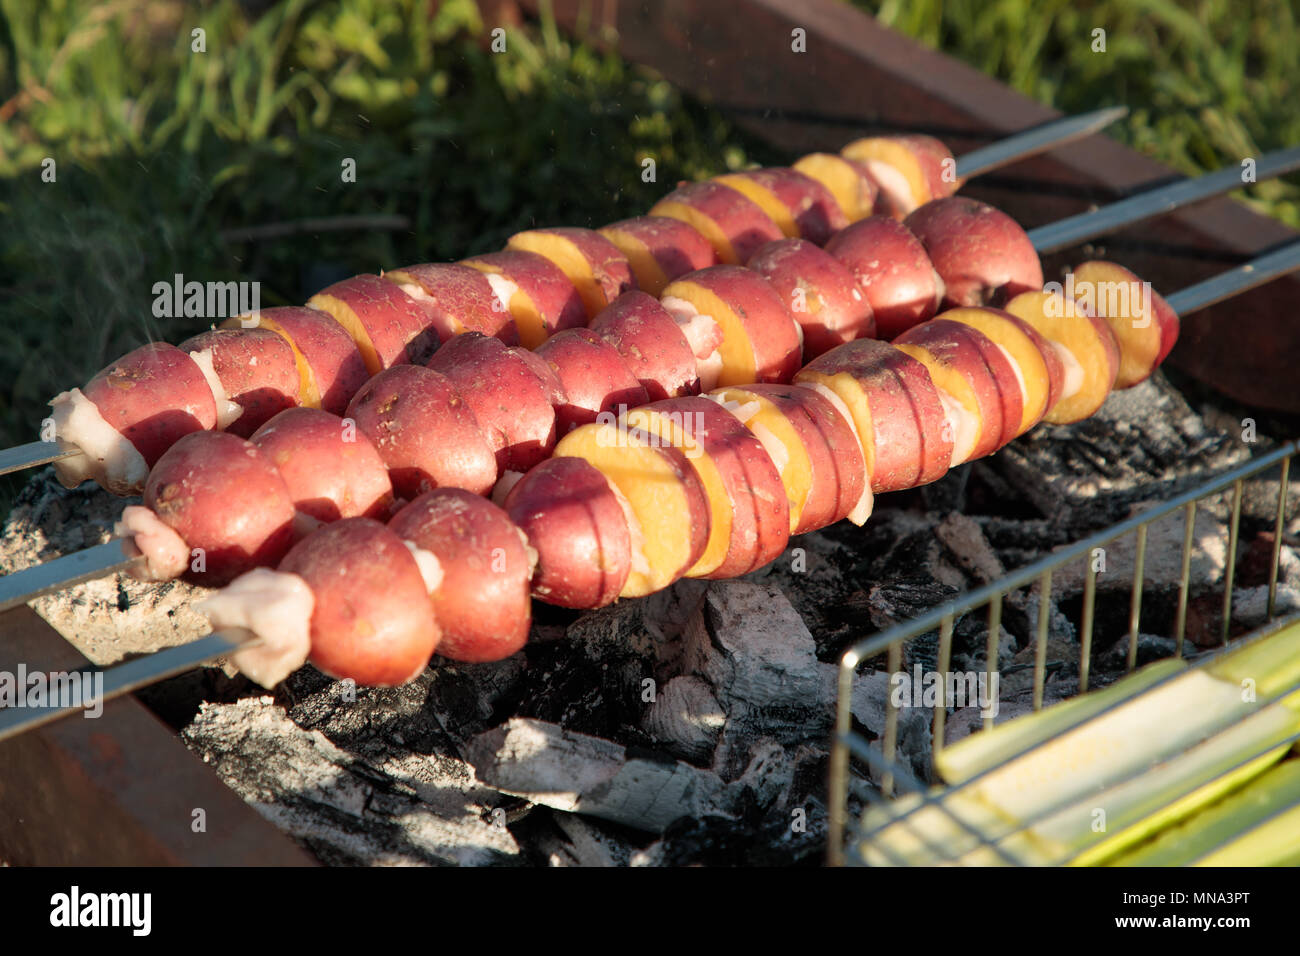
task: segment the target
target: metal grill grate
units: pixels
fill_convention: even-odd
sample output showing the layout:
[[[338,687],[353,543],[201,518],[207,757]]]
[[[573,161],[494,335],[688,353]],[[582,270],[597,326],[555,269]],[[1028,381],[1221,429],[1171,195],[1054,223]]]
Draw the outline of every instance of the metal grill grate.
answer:
[[[1019,864],[1023,861],[1006,847],[1006,838],[1061,808],[1048,807],[1039,816],[999,828],[977,827],[938,803],[937,799],[970,786],[994,768],[936,794],[896,759],[900,711],[892,700],[886,702],[884,731],[878,748],[852,728],[851,698],[854,678],[860,665],[884,654],[888,674],[900,672],[904,644],[938,629],[938,673],[949,671],[955,622],[961,616],[986,607],[988,623],[987,678],[991,687],[998,668],[998,649],[1003,601],[1009,593],[1037,583],[1039,591],[1032,708],[1037,712],[1043,706],[1053,573],[1073,561],[1084,561],[1086,566],[1079,634],[1079,694],[1088,690],[1096,599],[1096,569],[1090,558],[1094,550],[1131,534],[1135,539],[1136,551],[1131,592],[1126,673],[1136,669],[1148,528],[1155,522],[1182,509],[1185,518],[1180,579],[1173,631],[1176,658],[1183,655],[1194,544],[1194,526],[1198,505],[1231,488],[1232,504],[1229,525],[1220,638],[1227,645],[1232,622],[1232,599],[1244,481],[1280,465],[1281,472],[1268,581],[1266,624],[1256,636],[1263,637],[1296,620],[1275,621],[1276,594],[1291,461],[1298,447],[1292,442],[1254,459],[1209,482],[945,604],[919,618],[893,626],[848,648],[840,662],[836,722],[831,748],[828,861],[833,865],[866,863],[862,850],[880,829],[866,829],[859,820],[850,820],[849,800],[854,758],[869,767],[880,781],[879,791],[865,787],[862,795],[869,805],[909,795],[909,806],[889,821],[891,826],[925,808],[938,807],[955,826],[1005,863]],[[942,748],[947,705],[942,684],[933,708],[932,751],[936,758]],[[969,845],[948,853],[926,842],[941,860],[969,853]],[[1260,753],[1244,754],[1240,766],[1258,757]],[[994,718],[986,714],[983,728],[992,728]],[[1278,699],[1297,688],[1288,688]]]

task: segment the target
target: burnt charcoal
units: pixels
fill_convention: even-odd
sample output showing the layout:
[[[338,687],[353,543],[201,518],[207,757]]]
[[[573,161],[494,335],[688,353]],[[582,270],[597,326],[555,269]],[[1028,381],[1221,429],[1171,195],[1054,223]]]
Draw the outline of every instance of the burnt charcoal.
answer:
[[[666,831],[661,839],[633,857],[633,865],[650,866],[819,866],[824,860],[826,837],[826,812],[822,803],[811,803],[800,824],[796,826],[788,815],[771,815],[757,819],[703,818],[682,818]]]
[[[944,513],[964,510],[966,506],[967,487],[971,472],[971,465],[962,465],[950,470],[937,480],[921,487],[920,494],[926,511]]]
[[[1252,449],[1235,434],[1212,431],[1159,371],[1144,383],[1112,394],[1096,415],[1068,426],[1036,428],[1004,448],[990,462],[1013,487],[1021,491],[1043,515],[1078,532],[1097,529],[1121,519],[1135,501],[1171,497],[1248,458]]]
[[[1176,641],[1171,637],[1139,632],[1137,637],[1136,658],[1136,666],[1140,667],[1158,660],[1174,656],[1176,651]],[[1126,671],[1129,642],[1126,634],[1123,639],[1115,641],[1102,657],[1097,660],[1100,670],[1107,674],[1121,674]]]
[[[746,580],[778,586],[796,610],[816,641],[818,660],[836,661],[847,646],[872,629],[864,608],[853,599],[859,587],[855,580],[862,554],[871,552],[872,544],[851,545],[824,532],[815,532],[794,538],[783,555],[764,569],[748,576]],[[854,533],[867,530],[853,528]]]
[[[525,860],[505,825],[506,799],[477,784],[467,764],[455,757],[435,759],[402,752],[400,734],[388,745],[372,739],[366,757],[337,748],[323,733],[300,727],[270,697],[246,698],[230,704],[206,704],[182,733],[185,742],[234,790],[264,816],[326,862],[337,865],[518,865]]]
[[[511,830],[519,843],[529,848],[531,862],[537,865],[561,867],[622,867],[630,865],[633,856],[645,842],[644,835],[608,822],[538,807],[521,825],[511,825]]]

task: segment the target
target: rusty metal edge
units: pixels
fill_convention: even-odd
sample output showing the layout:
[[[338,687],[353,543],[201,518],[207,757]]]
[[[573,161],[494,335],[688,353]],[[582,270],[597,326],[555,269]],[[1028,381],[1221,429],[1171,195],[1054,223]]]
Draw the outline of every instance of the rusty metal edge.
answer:
[[[315,866],[317,862],[237,796],[181,742],[175,733],[133,696],[107,703],[98,719],[73,717],[0,744],[0,862],[12,865],[137,866]],[[87,660],[29,607],[21,606],[0,615],[0,671],[15,673],[20,662],[31,672],[54,672],[87,666]],[[203,827],[197,833],[195,820],[202,819]]]

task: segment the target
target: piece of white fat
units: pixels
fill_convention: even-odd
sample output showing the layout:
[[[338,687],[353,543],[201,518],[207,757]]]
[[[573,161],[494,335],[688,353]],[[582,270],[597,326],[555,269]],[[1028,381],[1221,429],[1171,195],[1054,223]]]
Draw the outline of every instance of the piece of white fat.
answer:
[[[405,545],[411,553],[419,569],[428,593],[433,594],[440,588],[443,578],[443,572],[439,559],[431,552],[420,547],[412,541],[403,539]]]
[[[113,531],[114,535],[123,539],[123,548],[129,557],[145,556],[144,567],[134,567],[130,573],[135,578],[146,581],[163,581],[176,579],[186,570],[190,554],[190,548],[177,532],[164,522],[149,508],[137,505],[132,505],[125,508]]]
[[[947,391],[936,386],[936,390],[940,399],[953,440],[953,452],[949,467],[954,467],[969,460],[979,436],[980,427],[978,418]]]
[[[608,484],[623,512],[628,526],[630,543],[630,571],[648,577],[651,573],[651,568],[644,552],[645,541],[643,529],[629,502],[614,482],[607,479]]]
[[[714,402],[734,416],[743,425],[747,425],[750,419],[761,410],[761,403],[756,400],[743,403],[737,400],[725,398],[723,394],[711,393],[706,393],[702,397]]]
[[[211,348],[188,353],[203,375],[212,393],[216,409],[216,427],[220,430],[225,430],[242,415],[243,408],[229,399],[227,391],[216,373]]]
[[[1051,345],[1059,355],[1063,365],[1065,374],[1061,395],[1058,402],[1072,397],[1079,392],[1083,385],[1084,379],[1084,371],[1083,367],[1074,354],[1068,347],[1059,342],[1049,340]]]
[[[696,366],[702,391],[710,391],[716,387],[723,369],[723,360],[719,351],[715,349],[710,355],[703,359],[697,359]]]
[[[487,280],[497,300],[498,306],[496,310],[506,314],[510,314],[510,304],[514,295],[518,290],[518,285],[501,274],[495,273],[484,273]]]
[[[702,391],[713,390],[722,372],[723,362],[719,349],[725,336],[721,328],[711,316],[699,312],[690,301],[674,296],[665,296],[660,303],[671,315],[686,339],[695,358]]]
[[[843,420],[845,421],[862,451],[865,461],[866,451],[851,412],[842,399],[829,387],[817,382],[803,382],[796,385],[815,391],[829,401]],[[865,478],[863,494],[853,508],[845,517],[857,526],[862,526],[870,517],[874,504],[874,494],[872,490],[872,477],[869,473]]]
[[[759,401],[753,400],[743,403],[736,400],[728,400],[719,395],[705,395],[710,399],[732,414],[741,424],[747,427],[761,443],[776,467],[778,474],[782,475],[789,463],[789,451],[785,444],[772,431],[762,424],[750,424],[751,420],[761,411],[762,406]]]
[[[95,480],[102,486],[117,495],[130,495],[142,491],[149,472],[146,462],[131,442],[103,418],[95,404],[76,387],[57,396],[51,402],[55,438],[61,450],[75,453],[55,463],[57,477],[65,487],[72,488],[89,479]]]
[[[880,160],[866,160],[865,164],[870,174],[876,181],[881,191],[887,195],[894,206],[905,214],[912,212],[916,207],[911,188],[905,175],[895,167]]]
[[[719,346],[724,336],[717,322],[710,316],[699,312],[690,301],[674,296],[666,296],[661,299],[661,305],[667,310],[679,327],[697,358],[704,358]]]
[[[1018,362],[1004,346],[995,343],[996,346],[1006,359],[1008,363],[1011,367],[1016,378],[1022,399],[1022,405],[1028,405],[1029,399],[1027,387],[1023,372]]]
[[[790,459],[789,451],[785,444],[768,428],[759,422],[749,426],[750,430],[760,442],[773,461],[779,475],[783,476]]]
[[[305,663],[311,652],[310,628],[315,598],[306,582],[294,574],[259,568],[242,575],[212,596],[197,603],[194,607],[207,617],[213,629],[229,632],[234,636],[257,640],[256,645],[235,651],[230,657],[240,671],[263,687],[272,688]]]
[[[490,500],[499,507],[503,508],[506,497],[513,488],[524,476],[524,472],[506,470],[495,484],[490,495]]]

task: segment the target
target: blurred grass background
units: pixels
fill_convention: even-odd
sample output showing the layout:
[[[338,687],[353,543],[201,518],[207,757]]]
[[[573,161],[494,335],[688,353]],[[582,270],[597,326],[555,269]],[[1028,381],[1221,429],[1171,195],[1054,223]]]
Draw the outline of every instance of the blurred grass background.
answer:
[[[498,247],[511,232],[535,223],[592,224],[643,211],[674,182],[756,162],[784,160],[713,112],[646,72],[561,35],[547,23],[510,33],[505,54],[490,55],[476,6],[465,0],[396,0],[0,0],[0,444],[32,440],[52,394],[84,379],[121,352],[153,337],[177,341],[195,332],[194,319],[155,319],[152,286],[179,272],[195,280],[259,280],[264,305],[297,303],[333,279],[398,263],[455,258]],[[851,0],[885,22],[1069,113],[1123,101],[1133,114],[1111,134],[1189,173],[1300,140],[1300,112],[1292,106],[1300,43],[1296,12],[1288,0],[1197,0]],[[407,229],[311,232],[249,242],[222,235],[227,230],[324,216],[406,216]],[[1251,200],[1264,211],[1300,226],[1300,192],[1290,185],[1260,184]],[[656,157],[658,182],[642,183],[640,159]],[[1091,52],[1091,29],[1107,29],[1107,54]],[[342,159],[356,160],[356,183],[340,181]],[[41,163],[56,160],[57,183],[41,182]],[[195,29],[203,29],[206,52],[191,50]],[[1,507],[22,476],[0,489]]]

